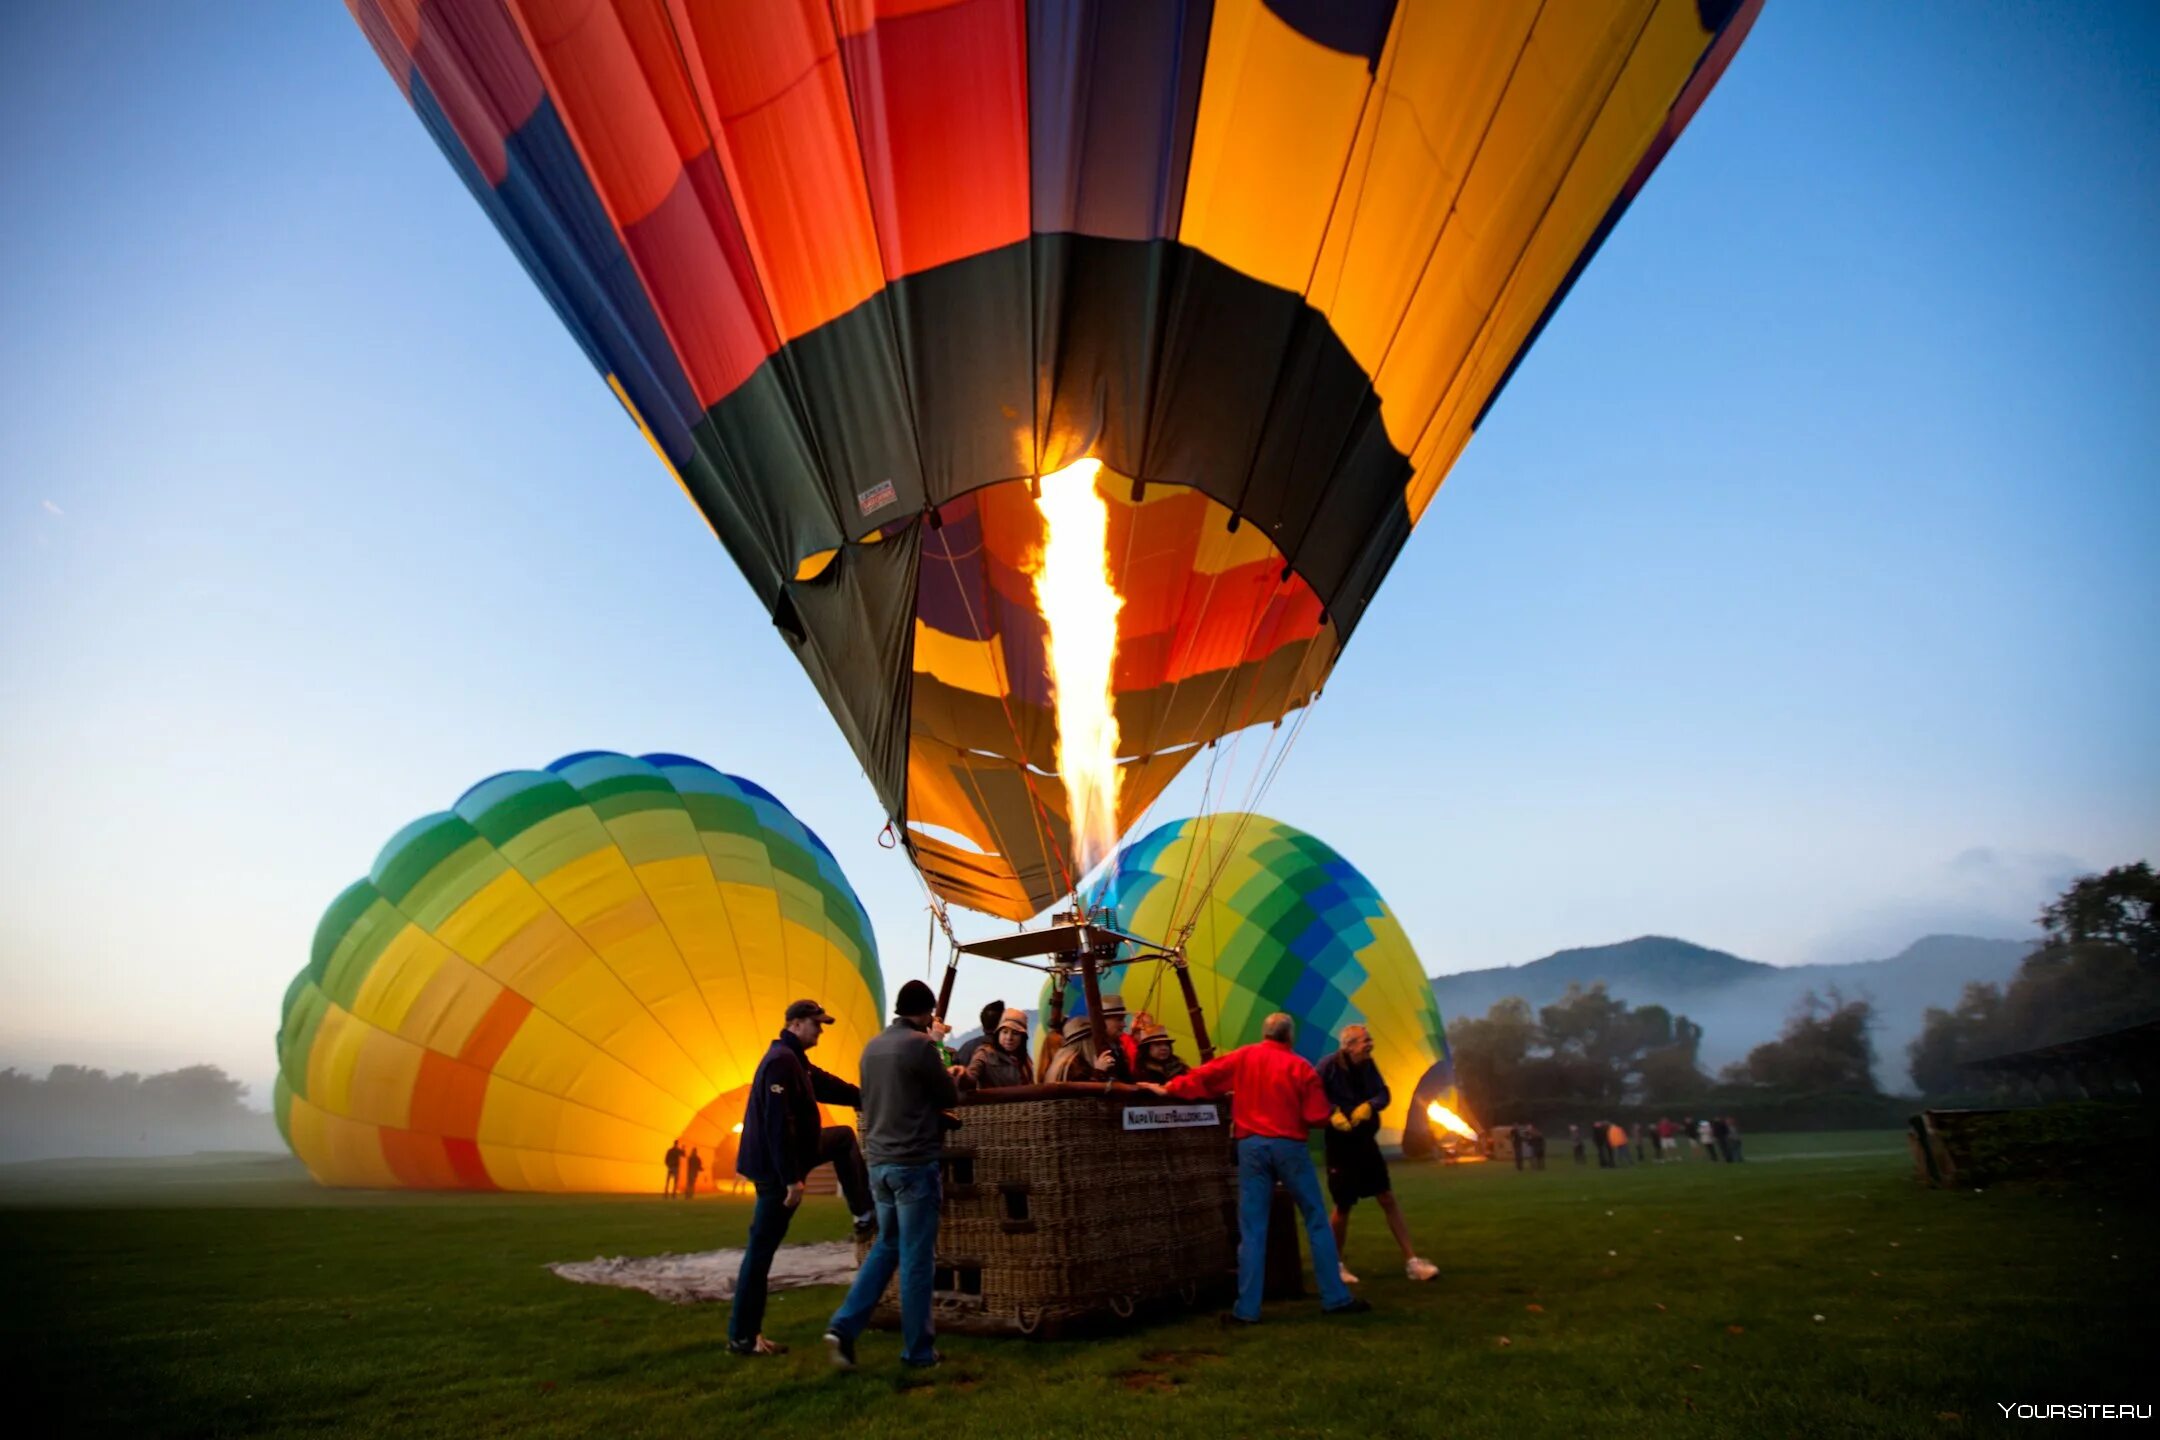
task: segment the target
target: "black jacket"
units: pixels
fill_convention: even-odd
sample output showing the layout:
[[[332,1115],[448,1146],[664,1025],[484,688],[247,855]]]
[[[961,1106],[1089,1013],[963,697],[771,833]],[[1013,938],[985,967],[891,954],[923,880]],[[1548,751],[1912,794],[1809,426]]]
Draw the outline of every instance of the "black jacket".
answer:
[[[1348,1115],[1361,1104],[1371,1104],[1374,1118],[1356,1127],[1369,1133],[1378,1130],[1378,1116],[1391,1104],[1391,1093],[1373,1060],[1352,1064],[1339,1049],[1322,1058],[1315,1068],[1330,1106]]]
[[[800,1041],[784,1029],[774,1040],[758,1066],[747,1097],[736,1165],[739,1175],[756,1183],[788,1185],[803,1181],[819,1161],[818,1151],[822,1125],[817,1103],[861,1107],[860,1089],[811,1065]]]

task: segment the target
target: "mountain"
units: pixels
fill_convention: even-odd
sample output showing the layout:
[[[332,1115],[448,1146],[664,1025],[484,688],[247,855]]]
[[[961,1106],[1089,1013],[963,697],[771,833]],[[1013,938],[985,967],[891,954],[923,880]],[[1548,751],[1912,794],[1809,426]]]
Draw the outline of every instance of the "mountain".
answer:
[[[1499,999],[1520,995],[1535,1008],[1561,998],[1569,983],[1605,983],[1610,993],[1634,1005],[1661,1004],[1703,1025],[1702,1064],[1713,1072],[1778,1034],[1792,1009],[1810,989],[1820,994],[1834,987],[1848,997],[1869,999],[1877,1014],[1873,1035],[1878,1083],[1891,1090],[1910,1089],[1904,1048],[1921,1031],[1927,1006],[1953,1006],[1967,982],[2005,983],[2035,944],[2027,941],[1932,934],[1887,959],[1836,965],[1772,966],[1674,938],[1649,936],[1610,945],[1565,950],[1522,965],[1469,971],[1434,978],[1433,987],[1444,1017],[1483,1015]]]

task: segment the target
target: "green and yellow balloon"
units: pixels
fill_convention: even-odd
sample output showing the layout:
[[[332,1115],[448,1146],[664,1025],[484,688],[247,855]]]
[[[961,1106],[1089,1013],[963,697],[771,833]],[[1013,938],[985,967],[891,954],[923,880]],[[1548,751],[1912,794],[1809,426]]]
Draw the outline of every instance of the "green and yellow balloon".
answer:
[[[481,781],[446,811],[421,818],[389,840],[370,873],[339,896],[322,919],[309,961],[286,992],[274,1112],[288,1143],[318,1181],[328,1185],[564,1191],[636,1191],[657,1188],[663,1152],[679,1138],[726,1173],[746,1086],[790,999],[814,996],[837,1018],[820,1063],[850,1079],[855,1055],[879,1027],[885,1003],[872,930],[860,903],[827,847],[766,790],[685,756],[589,752]]]
[[[1113,911],[1118,929],[1153,940],[1170,941],[1190,923],[1185,949],[1205,1021],[1218,1052],[1259,1040],[1266,1015],[1281,1010],[1298,1020],[1296,1049],[1314,1062],[1336,1048],[1343,1027],[1363,1023],[1374,1038],[1374,1059],[1391,1086],[1395,1103],[1382,1115],[1382,1142],[1397,1145],[1412,1111],[1435,1101],[1460,1110],[1441,1014],[1429,980],[1398,920],[1363,874],[1320,839],[1279,821],[1251,814],[1218,814],[1167,823],[1126,847],[1111,866],[1094,902]],[[1198,1059],[1185,1006],[1168,967],[1147,963],[1112,968],[1101,983],[1169,1029],[1185,1059]],[[1068,986],[1066,1014],[1085,1013],[1080,986]]]

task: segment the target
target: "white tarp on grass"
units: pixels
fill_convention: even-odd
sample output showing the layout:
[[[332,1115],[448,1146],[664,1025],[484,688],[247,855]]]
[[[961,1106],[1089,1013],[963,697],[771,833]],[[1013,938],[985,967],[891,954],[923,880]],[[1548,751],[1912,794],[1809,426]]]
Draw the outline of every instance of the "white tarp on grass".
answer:
[[[678,1304],[731,1298],[744,1253],[740,1248],[713,1251],[631,1258],[619,1257],[552,1263],[547,1268],[563,1278],[582,1283],[638,1289]],[[770,1288],[775,1291],[818,1285],[851,1283],[857,1268],[854,1245],[844,1240],[781,1247],[770,1268]]]

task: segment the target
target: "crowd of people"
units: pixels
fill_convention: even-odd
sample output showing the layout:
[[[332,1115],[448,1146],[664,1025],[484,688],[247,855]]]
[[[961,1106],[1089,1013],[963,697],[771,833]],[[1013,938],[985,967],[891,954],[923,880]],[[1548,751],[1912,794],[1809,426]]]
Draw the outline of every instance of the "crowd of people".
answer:
[[[1683,1161],[1691,1152],[1713,1161],[1736,1163],[1743,1159],[1739,1121],[1730,1115],[1699,1120],[1689,1116],[1677,1122],[1667,1117],[1626,1126],[1607,1120],[1593,1121],[1588,1127],[1571,1123],[1568,1128],[1574,1164],[1589,1164],[1587,1149],[1594,1151],[1599,1168],[1624,1168],[1636,1163]],[[1543,1168],[1543,1140],[1534,1126],[1512,1126],[1518,1170],[1523,1168],[1523,1131],[1536,1137],[1536,1168]]]
[[[903,1366],[937,1366],[932,1309],[935,1245],[941,1216],[940,1152],[962,1092],[1035,1083],[1025,1013],[994,1002],[983,1011],[983,1032],[951,1053],[930,987],[913,979],[899,989],[893,1020],[861,1052],[859,1087],[828,1074],[807,1058],[832,1019],[814,999],[792,1003],[749,1088],[736,1166],[757,1197],[730,1313],[728,1349],[746,1358],[783,1354],[786,1348],[762,1333],[771,1265],[816,1166],[833,1164],[860,1236],[874,1237],[844,1300],[830,1318],[823,1338],[837,1366],[855,1368],[857,1342],[888,1286],[898,1277]],[[1193,1068],[1176,1056],[1171,1037],[1143,1013],[1133,1034],[1121,998],[1103,995],[1101,1051],[1084,1016],[1065,1022],[1047,1080],[1122,1080],[1165,1099],[1195,1101],[1234,1096],[1231,1117],[1237,1162],[1240,1234],[1236,1298],[1225,1324],[1259,1323],[1271,1203],[1278,1183],[1290,1194],[1306,1229],[1324,1314],[1345,1316],[1372,1308],[1348,1288],[1361,1282],[1340,1259],[1353,1208],[1364,1198],[1376,1199],[1412,1280],[1431,1280],[1438,1269],[1415,1250],[1376,1137],[1393,1095],[1375,1064],[1367,1028],[1350,1024],[1317,1067],[1296,1053],[1293,1017],[1278,1013],[1265,1018],[1262,1039]],[[668,1152],[669,1194],[680,1172],[688,1194],[702,1163],[678,1141]],[[1315,1127],[1323,1133],[1329,1203],[1324,1204],[1307,1142]],[[822,1125],[819,1104],[855,1107],[862,1130]]]

